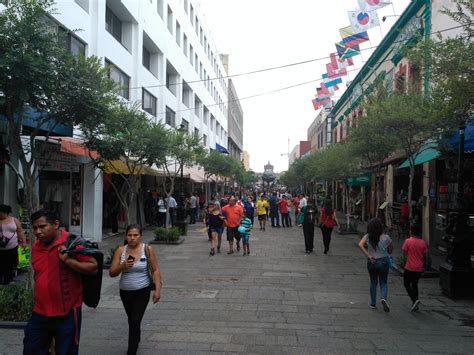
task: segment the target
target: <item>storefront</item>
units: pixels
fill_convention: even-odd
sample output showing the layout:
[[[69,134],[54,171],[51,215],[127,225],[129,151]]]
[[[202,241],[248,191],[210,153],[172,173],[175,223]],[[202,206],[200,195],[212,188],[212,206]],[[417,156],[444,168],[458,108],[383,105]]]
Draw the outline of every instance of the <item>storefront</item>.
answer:
[[[59,214],[62,226],[69,232],[100,242],[102,238],[101,228],[102,220],[102,179],[96,178],[99,173],[90,162],[88,154],[80,144],[73,139],[64,137],[62,138],[50,138],[47,142],[38,139],[36,143],[36,160],[38,167],[38,183],[39,201],[41,206],[55,211]]]

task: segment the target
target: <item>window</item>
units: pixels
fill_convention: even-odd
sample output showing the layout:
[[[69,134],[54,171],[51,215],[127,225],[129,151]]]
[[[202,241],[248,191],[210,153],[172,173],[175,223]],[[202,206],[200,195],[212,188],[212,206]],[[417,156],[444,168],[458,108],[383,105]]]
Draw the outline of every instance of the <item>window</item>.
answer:
[[[166,73],[166,86],[169,91],[175,96],[177,96],[177,90],[179,82],[179,74],[175,68],[174,68],[170,62],[167,62]]]
[[[190,45],[189,54],[189,60],[191,65],[193,66],[194,60],[194,51],[192,45]]]
[[[176,21],[176,43],[179,45],[177,46],[181,46],[181,27],[178,21]]]
[[[195,22],[195,31],[197,36],[199,36],[199,21],[196,15]]]
[[[160,17],[163,19],[164,2],[164,0],[157,0],[157,11]]]
[[[190,12],[189,14],[191,25],[195,26],[194,25],[194,9],[191,3],[190,8]]]
[[[187,131],[185,132],[189,132],[189,122],[187,120],[183,119],[182,118],[181,127],[185,130]]]
[[[197,117],[201,118],[201,111],[202,101],[196,96],[195,95],[194,106],[194,112]]]
[[[144,67],[150,71],[151,67],[151,55],[149,51],[144,47],[143,48],[143,54],[142,63]]]
[[[199,136],[199,132],[200,133],[198,128],[194,128],[194,134],[195,136]]]
[[[62,45],[65,49],[75,55],[79,55],[86,56],[86,48],[85,44],[71,33],[71,32],[60,26],[58,26],[58,43]]]
[[[195,54],[195,69],[196,73],[199,73],[199,62],[197,54]]]
[[[211,114],[210,125],[210,130],[212,131],[214,130],[215,120],[214,116]]]
[[[166,124],[170,125],[171,126],[175,126],[175,112],[167,106],[166,107]]]
[[[207,147],[207,135],[205,134],[204,133],[202,138],[203,146],[206,147]]]
[[[183,80],[182,83],[182,102],[187,108],[191,107],[192,90],[190,86]]]
[[[188,40],[186,35],[184,33],[183,36],[183,52],[186,57],[188,54]]]
[[[183,4],[184,8],[184,10],[186,13],[187,15],[188,11],[188,0],[184,0]]]
[[[201,45],[203,45],[203,31],[201,27],[199,29],[199,36]]]
[[[115,39],[121,43],[122,41],[122,22],[112,11],[109,7],[106,7],[106,29]]]
[[[143,110],[156,117],[157,111],[157,98],[144,89],[142,89],[142,106]]]
[[[173,34],[173,13],[170,7],[168,5],[167,18],[167,27],[170,33]]]
[[[118,86],[118,93],[123,97],[128,100],[130,96],[129,93],[129,89],[130,77],[118,68],[112,63],[106,59],[105,61],[105,65],[109,68],[109,78],[115,82]]]

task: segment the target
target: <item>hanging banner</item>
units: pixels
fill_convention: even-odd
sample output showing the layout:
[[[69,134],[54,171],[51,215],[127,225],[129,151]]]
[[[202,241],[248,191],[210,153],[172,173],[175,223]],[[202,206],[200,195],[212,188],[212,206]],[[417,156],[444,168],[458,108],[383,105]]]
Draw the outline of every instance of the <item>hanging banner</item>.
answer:
[[[349,18],[351,26],[354,32],[355,33],[359,33],[367,30],[371,28],[379,26],[379,20],[376,11],[365,11],[357,10],[355,11],[348,11]]]
[[[358,0],[359,6],[361,10],[368,11],[373,11],[379,9],[388,5],[392,4],[392,0]]]

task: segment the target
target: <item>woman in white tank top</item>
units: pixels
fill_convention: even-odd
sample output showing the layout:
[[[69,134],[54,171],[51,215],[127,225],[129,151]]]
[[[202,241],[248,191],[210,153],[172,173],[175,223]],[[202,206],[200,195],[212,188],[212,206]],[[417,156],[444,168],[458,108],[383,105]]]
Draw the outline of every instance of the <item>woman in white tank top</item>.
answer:
[[[128,318],[129,330],[128,350],[126,354],[136,354],[140,340],[141,328],[141,322],[150,297],[151,285],[154,280],[155,288],[153,292],[153,303],[157,303],[160,299],[161,283],[161,276],[159,266],[153,248],[141,242],[142,234],[141,226],[134,224],[128,226],[126,232],[127,244],[118,248],[115,253],[109,271],[110,277],[115,277],[121,275],[119,286],[120,286],[120,296]],[[149,266],[152,271],[153,280],[151,280],[148,270]]]

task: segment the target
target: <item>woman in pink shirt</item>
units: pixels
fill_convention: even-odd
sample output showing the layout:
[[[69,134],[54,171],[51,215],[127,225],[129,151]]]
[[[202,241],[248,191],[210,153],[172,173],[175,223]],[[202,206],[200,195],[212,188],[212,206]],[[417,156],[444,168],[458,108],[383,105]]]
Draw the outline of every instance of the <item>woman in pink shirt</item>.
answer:
[[[424,265],[425,255],[428,249],[425,241],[421,239],[421,227],[417,225],[411,226],[411,234],[409,238],[404,241],[402,249],[406,256],[407,260],[404,269],[404,286],[412,302],[411,312],[414,312],[418,310],[420,302],[418,298],[419,294],[418,289],[418,282],[424,269]]]

